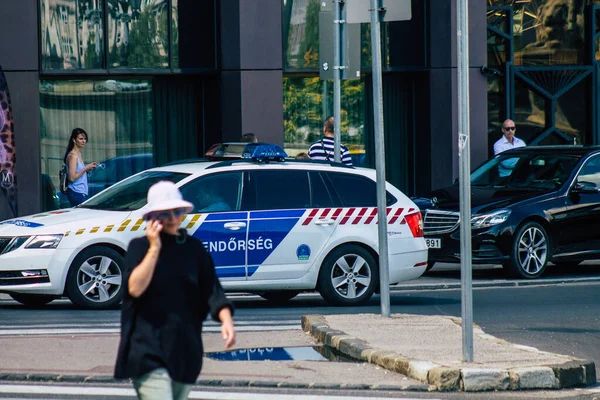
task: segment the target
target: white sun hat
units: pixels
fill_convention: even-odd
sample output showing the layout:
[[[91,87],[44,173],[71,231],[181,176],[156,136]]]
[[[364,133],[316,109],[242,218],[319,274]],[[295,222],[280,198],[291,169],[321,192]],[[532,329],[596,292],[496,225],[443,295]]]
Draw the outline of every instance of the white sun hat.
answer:
[[[171,210],[182,208],[188,213],[193,210],[193,204],[184,200],[179,190],[172,181],[160,181],[149,188],[147,196],[147,207],[144,214],[144,218],[151,212]]]

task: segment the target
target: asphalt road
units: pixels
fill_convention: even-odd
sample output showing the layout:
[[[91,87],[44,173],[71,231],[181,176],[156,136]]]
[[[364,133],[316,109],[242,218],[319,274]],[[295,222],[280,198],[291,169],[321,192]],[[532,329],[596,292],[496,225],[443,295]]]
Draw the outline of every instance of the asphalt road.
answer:
[[[595,361],[596,365],[600,367],[600,282],[585,282],[600,277],[600,266],[592,265],[569,271],[559,270],[549,271],[546,281],[537,282],[535,286],[504,286],[509,283],[498,269],[479,269],[474,272],[474,282],[487,285],[473,290],[474,320],[487,333],[512,342],[536,347],[541,350],[570,355]],[[41,309],[26,309],[2,296],[0,300],[0,332],[12,326],[27,327],[70,327],[74,326],[91,328],[118,327],[119,310],[89,311],[76,309],[67,301],[56,301]],[[236,322],[260,325],[267,323],[299,324],[301,314],[381,313],[379,299],[376,295],[366,306],[347,308],[329,306],[316,294],[302,294],[284,306],[273,305],[256,296],[235,296]],[[416,290],[405,287],[391,293],[391,312],[430,315],[436,314],[460,316],[461,310],[460,302],[461,294],[459,289],[441,290]],[[415,282],[431,287],[450,287],[460,281],[460,275],[455,265],[442,268],[435,268],[430,275]],[[600,378],[599,367],[596,374]]]

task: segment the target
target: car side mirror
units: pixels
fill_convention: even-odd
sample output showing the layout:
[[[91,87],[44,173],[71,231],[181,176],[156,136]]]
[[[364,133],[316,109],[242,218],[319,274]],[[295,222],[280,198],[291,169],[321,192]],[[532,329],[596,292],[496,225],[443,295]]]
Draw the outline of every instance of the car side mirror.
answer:
[[[587,194],[594,194],[599,193],[600,189],[598,188],[596,184],[589,182],[577,182],[572,189],[573,194],[574,193]]]

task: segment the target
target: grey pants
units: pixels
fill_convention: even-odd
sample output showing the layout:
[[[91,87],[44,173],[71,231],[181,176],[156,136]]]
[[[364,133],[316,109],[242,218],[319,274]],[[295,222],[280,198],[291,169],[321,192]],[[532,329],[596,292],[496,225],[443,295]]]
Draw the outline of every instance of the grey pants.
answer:
[[[138,379],[133,380],[133,384],[139,400],[184,400],[188,399],[188,395],[191,390],[191,385],[173,381],[170,377],[167,370],[163,368],[160,368],[152,371]]]

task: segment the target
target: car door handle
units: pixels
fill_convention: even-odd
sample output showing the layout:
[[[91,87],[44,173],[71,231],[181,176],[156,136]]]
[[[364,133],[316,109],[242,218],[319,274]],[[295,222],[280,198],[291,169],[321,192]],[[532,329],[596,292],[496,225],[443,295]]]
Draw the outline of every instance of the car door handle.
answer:
[[[231,230],[238,230],[247,226],[246,222],[229,222],[224,224],[224,228]]]
[[[334,223],[335,221],[332,219],[328,218],[326,219],[319,219],[315,220],[315,224],[318,225],[329,225]]]

